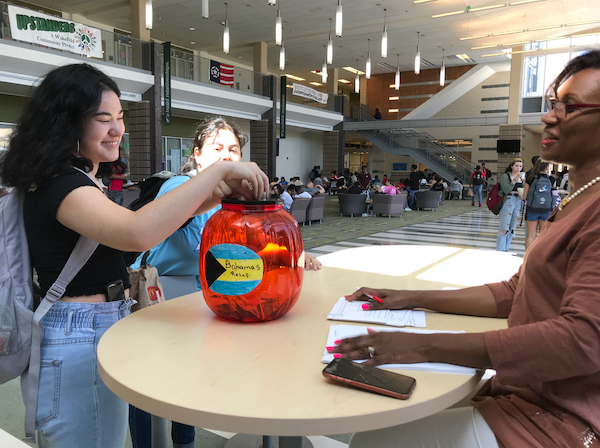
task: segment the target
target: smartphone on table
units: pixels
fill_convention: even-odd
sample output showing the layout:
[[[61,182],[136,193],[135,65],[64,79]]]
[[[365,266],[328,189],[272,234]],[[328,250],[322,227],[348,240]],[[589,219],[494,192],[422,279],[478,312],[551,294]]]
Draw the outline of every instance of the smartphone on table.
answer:
[[[400,399],[408,399],[414,389],[417,381],[411,377],[397,373],[387,371],[379,368],[366,365],[339,358],[336,358],[325,367],[322,374],[327,378],[384,395]]]

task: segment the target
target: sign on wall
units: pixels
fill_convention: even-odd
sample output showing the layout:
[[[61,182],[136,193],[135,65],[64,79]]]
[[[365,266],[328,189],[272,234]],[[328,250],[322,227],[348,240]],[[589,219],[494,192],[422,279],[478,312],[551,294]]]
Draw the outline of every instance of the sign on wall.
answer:
[[[163,60],[164,89],[164,124],[168,126],[172,124],[172,112],[171,89],[171,57],[164,57]],[[163,42],[163,55],[171,55],[171,46],[170,42]]]
[[[318,102],[323,104],[327,104],[328,98],[328,94],[316,90],[306,86],[300,84],[294,83],[293,86],[293,95],[300,96],[311,99]]]
[[[8,9],[12,39],[32,43],[97,58],[103,58],[101,34],[100,30],[58,17],[52,16],[35,11],[11,5],[8,5]]]
[[[393,171],[407,171],[407,163],[393,163]]]

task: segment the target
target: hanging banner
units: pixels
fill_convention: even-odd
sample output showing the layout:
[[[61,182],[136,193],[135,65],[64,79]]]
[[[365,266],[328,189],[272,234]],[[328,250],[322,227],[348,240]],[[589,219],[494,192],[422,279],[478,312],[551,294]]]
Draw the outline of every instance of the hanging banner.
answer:
[[[163,42],[163,62],[164,90],[164,125],[172,125],[171,117],[172,119],[171,111],[172,113],[171,104],[171,47],[170,42]]]
[[[8,9],[12,38],[21,41],[45,46],[96,58],[103,58],[101,30],[64,19],[8,4]]]
[[[293,86],[293,95],[299,96],[311,99],[318,102],[323,104],[327,104],[328,98],[328,94],[326,93],[320,92],[316,90],[306,86],[300,84],[294,83]]]
[[[282,139],[286,138],[286,108],[287,80],[287,76],[281,76],[280,79],[280,138]]]

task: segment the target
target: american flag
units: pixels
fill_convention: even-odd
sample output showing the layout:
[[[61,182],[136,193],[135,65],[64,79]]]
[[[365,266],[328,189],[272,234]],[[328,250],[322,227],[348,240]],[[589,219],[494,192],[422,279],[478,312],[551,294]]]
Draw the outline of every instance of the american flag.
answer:
[[[234,66],[223,64],[217,61],[211,60],[210,63],[210,81],[222,84],[222,85],[233,86],[234,84]]]

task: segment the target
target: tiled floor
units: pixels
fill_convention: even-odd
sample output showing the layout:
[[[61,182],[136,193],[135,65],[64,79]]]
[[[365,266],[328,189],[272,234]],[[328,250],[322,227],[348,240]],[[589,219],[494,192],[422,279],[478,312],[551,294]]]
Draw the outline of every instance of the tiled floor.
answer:
[[[323,223],[317,223],[301,227],[306,251],[311,254],[317,256],[355,246],[374,245],[408,244],[455,246],[494,250],[499,219],[484,207],[474,209],[468,200],[460,201],[445,201],[436,212],[428,211],[416,211],[406,212],[400,217],[339,217],[337,197],[331,196],[327,198]],[[0,427],[20,439],[23,435],[23,423],[24,408],[21,401],[19,384],[17,379],[0,387]],[[233,434],[197,428],[196,447],[209,448],[222,448]],[[315,448],[345,448],[351,435],[310,437]],[[522,256],[524,252],[525,223],[517,228],[511,251]],[[130,448],[131,444],[129,439],[124,447]]]

